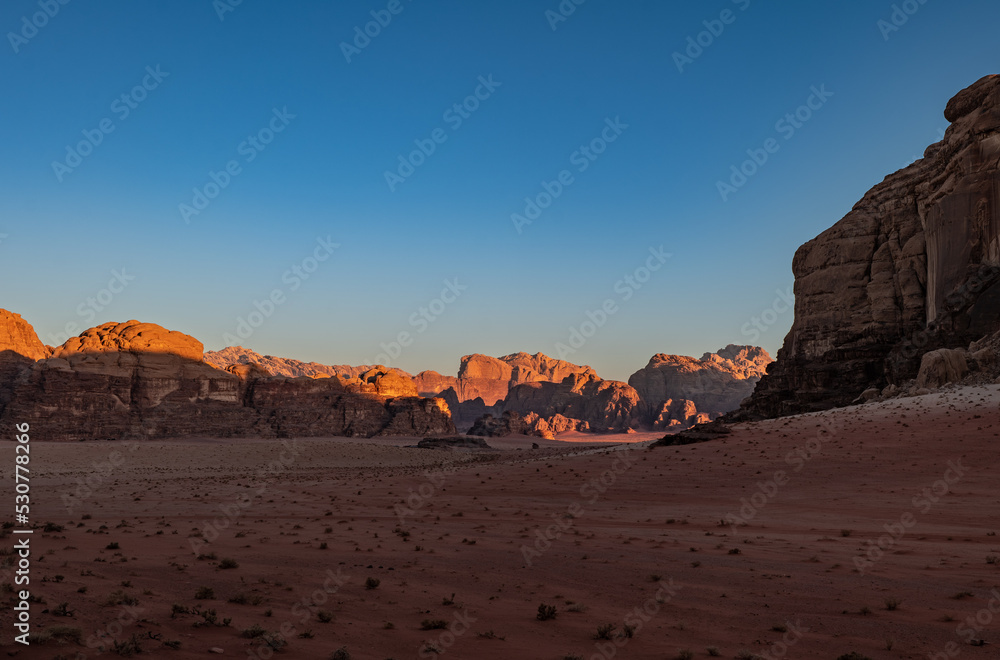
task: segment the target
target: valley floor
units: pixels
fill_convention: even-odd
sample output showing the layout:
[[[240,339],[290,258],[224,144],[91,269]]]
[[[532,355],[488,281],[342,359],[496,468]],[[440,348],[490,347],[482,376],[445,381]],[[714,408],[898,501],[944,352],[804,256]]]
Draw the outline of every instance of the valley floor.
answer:
[[[146,656],[161,658],[202,658],[215,646],[227,657],[269,658],[273,654],[254,630],[284,631],[288,646],[276,657],[326,658],[343,646],[354,659],[419,658],[672,658],[689,648],[695,657],[736,657],[743,650],[766,657],[833,658],[854,651],[871,658],[995,657],[1000,647],[1000,387],[993,385],[739,426],[722,440],[674,448],[596,443],[657,437],[577,437],[575,443],[489,440],[498,450],[478,453],[407,448],[415,439],[247,441],[185,440],[128,445],[117,443],[32,443],[32,521],[55,525],[34,532],[31,577],[33,632],[51,640],[28,648],[13,644],[13,594],[4,592],[2,651],[20,658],[95,658],[98,645],[136,641]],[[6,492],[13,506],[13,442],[0,443]],[[539,604],[555,606],[555,619],[538,621]],[[610,640],[594,639],[604,624],[614,625]],[[994,643],[981,648],[967,644],[970,637]],[[72,616],[54,615],[63,602]],[[8,554],[3,578],[11,582]]]

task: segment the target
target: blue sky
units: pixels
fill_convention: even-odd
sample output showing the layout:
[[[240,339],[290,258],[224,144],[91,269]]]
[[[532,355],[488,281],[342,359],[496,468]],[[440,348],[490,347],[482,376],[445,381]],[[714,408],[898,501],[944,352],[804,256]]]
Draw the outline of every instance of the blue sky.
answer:
[[[898,3],[863,2],[767,3],[756,0],[686,2],[586,0],[565,17],[557,0],[479,3],[444,0],[264,2],[260,0],[105,1],[9,0],[0,7],[0,107],[4,193],[0,198],[0,306],[25,315],[47,344],[102,322],[135,318],[192,334],[216,350],[232,339],[262,353],[340,364],[382,361],[405,332],[393,367],[454,373],[463,354],[538,351],[595,367],[604,377],[625,379],[657,352],[699,355],[730,343],[757,343],[775,353],[793,319],[776,293],[789,290],[794,250],[842,217],[866,190],[919,155],[947,125],[942,113],[950,96],[996,68],[1000,6],[985,1]],[[724,201],[717,184],[770,141],[778,148]],[[809,101],[815,87],[827,96],[790,135],[777,122]],[[519,232],[511,214],[525,215],[528,197],[547,207]],[[678,68],[674,55],[701,38],[703,47]]]

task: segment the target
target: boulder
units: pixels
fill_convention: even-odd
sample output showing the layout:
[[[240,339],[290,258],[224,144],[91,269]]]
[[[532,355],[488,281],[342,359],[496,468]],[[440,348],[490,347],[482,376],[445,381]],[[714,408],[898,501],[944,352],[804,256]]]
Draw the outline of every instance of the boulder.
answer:
[[[918,388],[934,389],[950,383],[956,383],[966,376],[970,371],[967,358],[968,354],[965,350],[941,349],[925,353],[922,357],[916,384]]]

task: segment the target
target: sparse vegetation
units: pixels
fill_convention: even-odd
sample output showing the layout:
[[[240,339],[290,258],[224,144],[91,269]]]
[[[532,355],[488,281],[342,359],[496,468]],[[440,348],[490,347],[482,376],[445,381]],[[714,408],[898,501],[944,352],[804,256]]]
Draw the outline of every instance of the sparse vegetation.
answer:
[[[213,589],[206,586],[201,586],[196,592],[194,598],[200,600],[209,600],[215,598],[215,594]]]
[[[225,558],[220,561],[219,566],[220,569],[235,569],[239,567],[239,563],[235,560],[231,558]]]
[[[544,603],[539,605],[536,617],[538,621],[547,621],[556,618],[556,606],[545,605]]]
[[[439,619],[424,619],[421,623],[421,630],[434,630],[443,629],[447,628],[447,621]]]
[[[334,616],[332,612],[325,610],[321,610],[317,612],[317,619],[322,623],[329,623],[333,620]]]
[[[380,579],[372,577],[368,577],[365,582],[365,590],[373,590],[378,588],[380,584]]]
[[[345,646],[340,648],[333,652],[331,656],[331,660],[351,660],[351,655]]]
[[[593,639],[602,640],[609,640],[613,639],[616,626],[612,623],[599,625]]]
[[[894,611],[898,609],[901,603],[900,599],[894,598],[888,598],[884,601],[885,609],[888,611]]]

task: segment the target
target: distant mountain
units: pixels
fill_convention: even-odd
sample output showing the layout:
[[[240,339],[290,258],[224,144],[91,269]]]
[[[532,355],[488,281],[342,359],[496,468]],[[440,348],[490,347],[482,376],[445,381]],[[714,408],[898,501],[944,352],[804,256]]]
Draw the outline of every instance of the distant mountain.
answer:
[[[209,351],[204,354],[204,361],[217,368],[224,370],[233,365],[243,365],[255,364],[260,365],[276,376],[322,378],[337,376],[344,378],[357,378],[363,373],[374,369],[387,373],[393,373],[408,378],[413,378],[410,374],[401,370],[380,365],[353,366],[345,365],[326,365],[314,362],[304,362],[292,359],[259,354],[252,350],[237,346],[226,348],[220,351]]]

